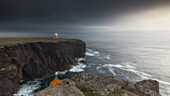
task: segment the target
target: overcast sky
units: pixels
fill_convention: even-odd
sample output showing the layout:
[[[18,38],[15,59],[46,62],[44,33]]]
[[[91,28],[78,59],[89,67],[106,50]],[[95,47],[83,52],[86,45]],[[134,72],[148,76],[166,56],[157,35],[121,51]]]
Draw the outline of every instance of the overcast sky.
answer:
[[[85,32],[100,31],[98,32],[110,31],[114,32],[115,31],[155,31],[166,31],[166,32],[170,31],[170,0],[0,0],[0,37],[21,36],[25,34],[28,36],[32,36],[32,34],[39,36],[40,34],[43,36],[49,36],[56,32],[65,33],[69,34],[73,32]]]

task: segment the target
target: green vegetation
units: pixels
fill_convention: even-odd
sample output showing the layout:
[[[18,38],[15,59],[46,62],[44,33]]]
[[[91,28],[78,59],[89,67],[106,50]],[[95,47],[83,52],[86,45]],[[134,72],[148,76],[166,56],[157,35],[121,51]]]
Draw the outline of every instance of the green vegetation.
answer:
[[[102,96],[100,94],[96,93],[92,93],[90,88],[84,86],[80,86],[77,88],[83,92],[85,96]]]
[[[90,88],[89,88],[85,86],[78,86],[78,89],[82,91],[83,92],[85,96],[103,96],[98,93],[93,93]],[[123,90],[121,89],[117,89],[112,93],[105,96],[122,96],[123,94]]]
[[[51,38],[0,38],[0,46],[2,47],[6,45],[14,45],[19,43],[20,44],[31,42],[53,42],[64,41],[68,41],[73,42],[77,40],[78,39],[67,39],[59,38],[55,39]]]
[[[77,88],[83,92],[91,92],[90,88],[84,86],[80,86]]]
[[[106,95],[109,96],[122,96],[123,94],[123,90],[121,89],[116,89],[114,92],[114,93]]]
[[[94,93],[84,92],[84,95],[87,96],[102,96],[100,94],[96,93]]]

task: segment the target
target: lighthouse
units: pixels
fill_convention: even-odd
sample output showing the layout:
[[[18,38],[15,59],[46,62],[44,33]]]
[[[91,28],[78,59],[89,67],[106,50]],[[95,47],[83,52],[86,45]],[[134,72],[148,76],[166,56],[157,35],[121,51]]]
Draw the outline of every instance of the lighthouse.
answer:
[[[56,39],[58,36],[58,34],[56,32],[55,35]]]
[[[58,33],[53,34],[56,35],[52,38],[56,39],[58,37]]]

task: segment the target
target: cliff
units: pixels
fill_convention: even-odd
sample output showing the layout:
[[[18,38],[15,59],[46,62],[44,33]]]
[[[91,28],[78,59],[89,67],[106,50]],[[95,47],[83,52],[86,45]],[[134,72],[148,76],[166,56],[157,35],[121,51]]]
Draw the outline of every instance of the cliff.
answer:
[[[0,52],[0,96],[10,96],[18,91],[20,87],[19,84],[22,80],[30,80],[38,78],[41,78],[49,76],[53,74],[57,71],[62,71],[66,70],[70,68],[74,65],[76,65],[77,60],[76,58],[85,56],[85,47],[86,49],[85,43],[80,40],[72,39],[55,39],[57,40],[51,39],[0,39],[0,47],[1,45]]]

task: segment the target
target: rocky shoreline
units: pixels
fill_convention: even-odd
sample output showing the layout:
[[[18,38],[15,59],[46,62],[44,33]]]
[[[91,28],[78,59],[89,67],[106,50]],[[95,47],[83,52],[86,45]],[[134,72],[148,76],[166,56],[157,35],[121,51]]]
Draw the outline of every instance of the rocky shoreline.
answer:
[[[161,96],[159,93],[159,82],[158,82],[154,80],[145,80],[138,82],[135,84],[132,83],[128,81],[122,80],[119,79],[113,76],[100,76],[92,74],[86,73],[80,73],[76,75],[69,80],[67,79],[59,80],[55,80],[50,83],[50,86],[36,93],[35,96]]]
[[[77,64],[77,58],[84,57],[85,55],[85,50],[86,46],[84,42],[80,40],[74,39],[63,39],[61,40],[40,41],[36,42],[29,42],[20,44],[16,44],[7,46],[4,46],[0,48],[0,96],[12,96],[12,94],[17,93],[20,88],[20,82],[22,81],[29,80],[33,80],[37,78],[42,78],[50,76],[55,74],[56,71],[63,71],[71,68],[72,66]]]
[[[119,95],[117,96],[160,96],[159,91],[159,82],[155,80],[145,80],[138,82],[134,84],[130,82],[125,80],[121,80],[113,76],[98,76],[93,74],[83,73],[85,74],[81,73],[83,74],[78,74],[71,79],[72,80],[74,81],[76,86],[79,87],[83,86],[86,87],[90,89],[92,93],[97,93],[101,95],[115,96]]]

